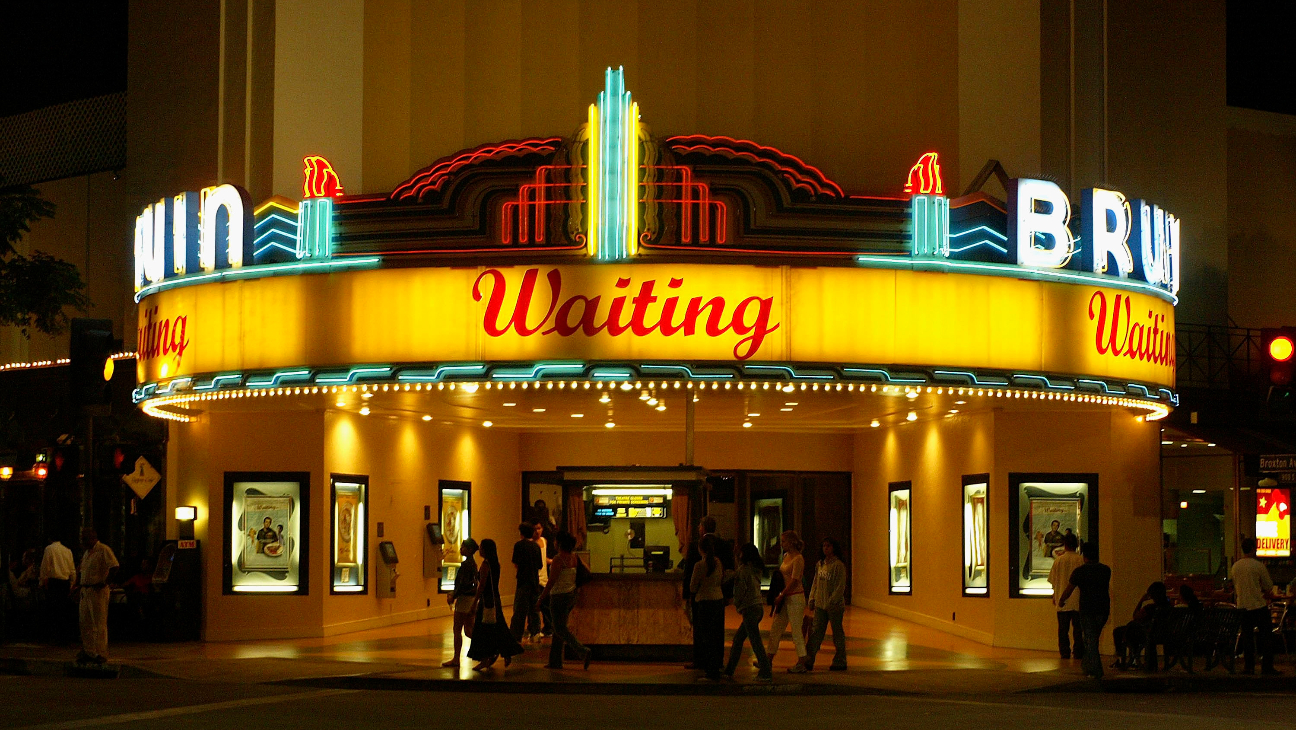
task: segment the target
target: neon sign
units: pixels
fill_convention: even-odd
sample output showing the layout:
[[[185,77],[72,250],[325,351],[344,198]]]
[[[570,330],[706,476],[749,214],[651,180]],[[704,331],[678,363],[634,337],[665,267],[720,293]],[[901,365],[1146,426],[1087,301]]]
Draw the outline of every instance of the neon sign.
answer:
[[[1009,192],[1007,250],[1019,266],[1046,269],[1068,268],[1077,252],[1080,271],[1097,274],[1109,273],[1113,261],[1115,276],[1143,281],[1172,295],[1178,294],[1180,283],[1180,222],[1174,215],[1155,205],[1139,200],[1129,204],[1121,193],[1097,188],[1084,191],[1082,198],[1080,235],[1077,239],[1070,234],[1072,219],[1070,201],[1060,187],[1050,181],[1022,179],[1012,181]]]
[[[247,192],[238,186],[226,184],[166,198],[146,207],[136,221],[134,240],[136,292],[169,278],[222,269],[236,269],[253,262],[255,243],[251,199]]]

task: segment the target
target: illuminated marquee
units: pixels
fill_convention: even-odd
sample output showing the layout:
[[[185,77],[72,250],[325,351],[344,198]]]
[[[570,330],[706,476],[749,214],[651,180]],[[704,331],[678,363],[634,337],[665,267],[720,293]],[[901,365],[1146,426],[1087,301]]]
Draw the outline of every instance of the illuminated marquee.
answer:
[[[1256,516],[1255,533],[1257,541],[1256,556],[1261,557],[1289,557],[1291,553],[1290,501],[1291,493],[1289,488],[1256,488]]]

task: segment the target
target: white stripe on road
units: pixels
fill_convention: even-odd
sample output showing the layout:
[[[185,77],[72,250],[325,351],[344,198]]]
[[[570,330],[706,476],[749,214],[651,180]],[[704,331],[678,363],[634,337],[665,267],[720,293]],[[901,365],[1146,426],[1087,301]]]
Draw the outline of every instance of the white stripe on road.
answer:
[[[67,730],[115,725],[254,706],[290,702],[356,692],[357,690],[336,689],[338,690],[323,690],[234,700],[169,708],[158,710],[119,714],[102,717],[57,722],[27,726],[18,730]]]

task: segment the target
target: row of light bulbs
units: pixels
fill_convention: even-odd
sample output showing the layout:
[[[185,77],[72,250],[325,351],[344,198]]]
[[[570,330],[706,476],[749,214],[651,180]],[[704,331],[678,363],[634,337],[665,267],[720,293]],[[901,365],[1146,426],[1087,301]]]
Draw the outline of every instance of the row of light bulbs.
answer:
[[[912,399],[921,394],[950,395],[1031,400],[1043,400],[1125,407],[1148,411],[1139,419],[1158,420],[1168,415],[1169,409],[1165,405],[1135,398],[1089,394],[1044,392],[1024,389],[939,386],[907,386],[843,383],[822,384],[824,392],[880,392],[887,395],[903,395]],[[187,403],[248,398],[348,393],[417,392],[434,390],[432,383],[420,384],[376,384],[325,386],[299,386],[264,388],[249,388],[201,394],[191,393],[163,396],[146,400],[142,407],[148,415],[187,423],[193,417],[168,410],[159,410],[164,406],[179,406]],[[434,389],[475,393],[482,387],[493,389],[551,390],[580,389],[643,391],[644,381],[586,381],[507,382],[439,382]],[[819,391],[821,384],[754,382],[737,381],[736,390],[778,390],[792,392],[797,389]],[[647,381],[647,388],[654,391],[657,387],[677,389],[721,390],[721,383],[714,381],[699,382],[677,381]],[[733,380],[722,383],[724,390],[735,389]]]

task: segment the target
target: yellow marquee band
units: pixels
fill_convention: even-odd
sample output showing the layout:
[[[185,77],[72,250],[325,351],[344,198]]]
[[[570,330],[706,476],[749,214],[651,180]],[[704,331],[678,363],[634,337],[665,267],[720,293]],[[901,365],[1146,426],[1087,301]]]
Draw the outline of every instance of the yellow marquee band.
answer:
[[[978,275],[867,268],[673,264],[604,264],[551,266],[398,268],[256,279],[181,287],[149,295],[140,306],[138,378],[143,385],[182,376],[291,367],[324,367],[371,363],[540,360],[831,363],[878,363],[925,367],[1008,370],[1113,379],[1174,388],[1174,313],[1172,304],[1148,295],[1111,288]]]

